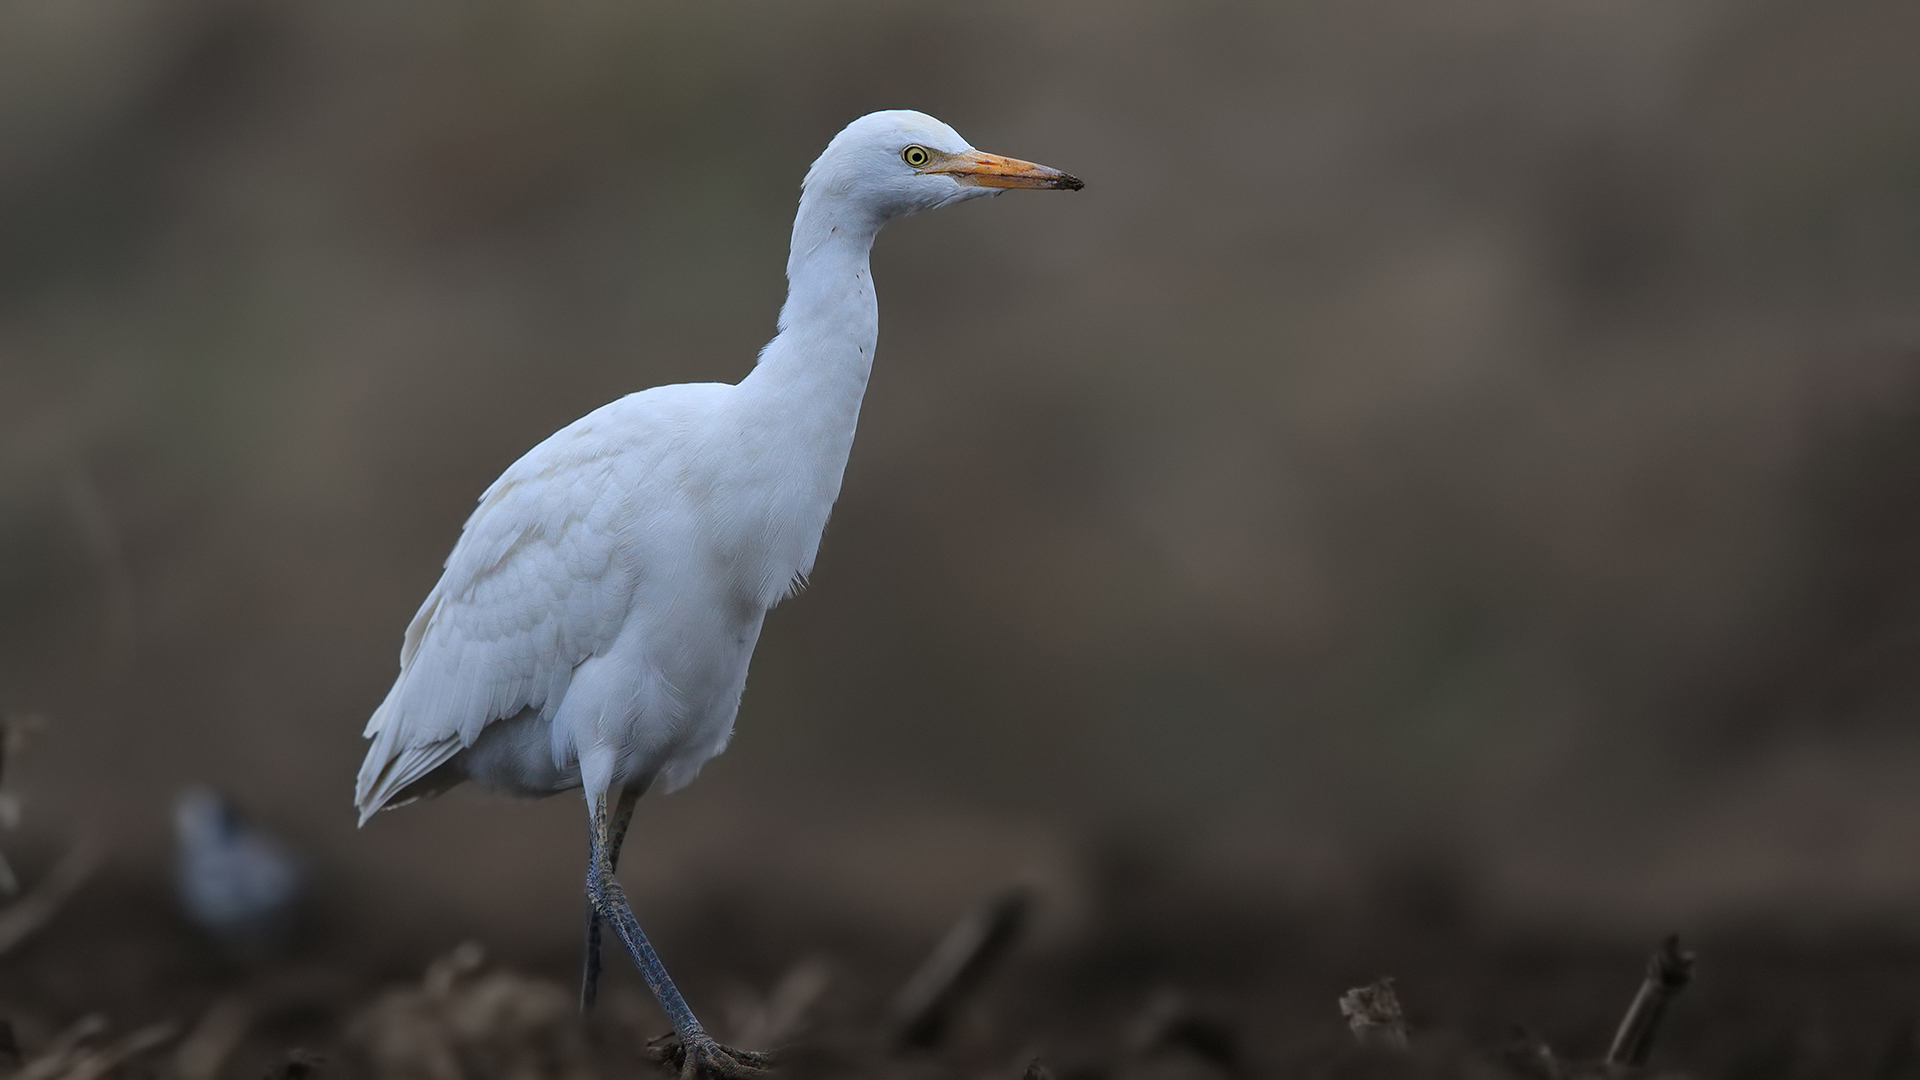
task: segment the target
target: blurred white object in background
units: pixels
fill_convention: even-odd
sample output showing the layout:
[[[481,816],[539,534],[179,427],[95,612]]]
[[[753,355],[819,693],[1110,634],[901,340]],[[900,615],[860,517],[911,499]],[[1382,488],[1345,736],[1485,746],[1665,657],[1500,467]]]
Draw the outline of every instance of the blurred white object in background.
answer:
[[[309,877],[300,859],[283,841],[243,818],[229,798],[209,787],[196,785],[180,792],[175,803],[175,882],[178,901],[185,916],[213,939],[230,958],[243,961],[261,960],[288,949],[298,929]]]

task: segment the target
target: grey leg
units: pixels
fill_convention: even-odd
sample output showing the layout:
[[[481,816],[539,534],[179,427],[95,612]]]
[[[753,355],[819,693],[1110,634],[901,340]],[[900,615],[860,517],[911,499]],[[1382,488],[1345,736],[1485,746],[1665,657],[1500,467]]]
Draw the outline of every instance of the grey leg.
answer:
[[[671,1048],[666,1052],[676,1058],[683,1080],[707,1077],[723,1080],[750,1080],[761,1076],[772,1063],[771,1055],[722,1047],[705,1032],[678,991],[638,923],[619,883],[614,878],[609,854],[613,832],[603,800],[594,806],[586,893],[595,908],[626,947],[672,1025],[678,1040],[677,1055]]]
[[[583,1013],[591,1011],[597,999],[597,985],[601,971],[601,942],[602,920],[598,910],[590,901],[580,995],[580,1006]],[[618,859],[641,791],[636,789],[622,789],[613,814],[607,850],[607,861],[610,869],[617,869]]]

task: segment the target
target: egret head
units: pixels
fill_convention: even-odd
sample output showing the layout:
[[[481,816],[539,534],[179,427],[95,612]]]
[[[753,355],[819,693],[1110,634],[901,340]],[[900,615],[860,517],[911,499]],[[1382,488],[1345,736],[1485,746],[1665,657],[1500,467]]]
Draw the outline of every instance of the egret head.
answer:
[[[924,113],[908,110],[888,110],[865,115],[842,129],[812,166],[803,185],[804,196],[845,202],[881,220],[1017,188],[1051,188],[1077,190],[1084,185],[1076,177],[1045,166],[977,151],[950,126]]]

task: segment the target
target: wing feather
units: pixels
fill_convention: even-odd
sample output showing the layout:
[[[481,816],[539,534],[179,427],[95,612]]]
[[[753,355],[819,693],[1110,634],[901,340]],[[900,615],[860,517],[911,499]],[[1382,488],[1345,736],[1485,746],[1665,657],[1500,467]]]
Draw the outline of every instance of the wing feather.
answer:
[[[637,395],[596,411],[546,440],[514,464],[485,492],[446,563],[444,574],[427,596],[403,637],[400,675],[364,730],[373,741],[358,777],[356,800],[363,822],[402,790],[471,745],[488,724],[532,708],[549,720],[565,694],[575,666],[611,645],[627,619],[641,569],[623,523],[631,517],[630,490],[658,464],[658,439],[635,438],[653,428],[646,415],[630,416]]]

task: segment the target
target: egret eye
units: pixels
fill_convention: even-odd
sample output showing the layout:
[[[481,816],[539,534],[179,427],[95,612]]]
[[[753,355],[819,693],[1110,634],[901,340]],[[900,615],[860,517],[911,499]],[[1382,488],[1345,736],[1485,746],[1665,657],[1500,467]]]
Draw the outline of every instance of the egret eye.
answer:
[[[907,146],[902,152],[902,159],[910,166],[917,169],[927,166],[931,159],[931,153],[924,147],[916,144]]]

